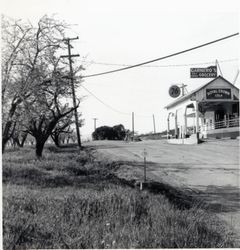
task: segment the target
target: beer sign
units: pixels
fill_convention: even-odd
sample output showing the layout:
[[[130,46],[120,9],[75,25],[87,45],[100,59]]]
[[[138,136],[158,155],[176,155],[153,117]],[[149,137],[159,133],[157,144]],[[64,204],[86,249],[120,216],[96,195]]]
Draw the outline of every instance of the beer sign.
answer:
[[[206,99],[231,99],[231,89],[227,89],[220,88],[216,89],[206,89]]]
[[[203,68],[190,68],[190,77],[193,78],[216,78],[217,76],[217,66],[209,66],[211,67]]]

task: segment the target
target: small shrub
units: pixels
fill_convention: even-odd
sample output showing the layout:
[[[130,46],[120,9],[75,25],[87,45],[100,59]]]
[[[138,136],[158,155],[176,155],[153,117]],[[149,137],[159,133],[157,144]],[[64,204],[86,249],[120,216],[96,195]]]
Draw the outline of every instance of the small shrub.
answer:
[[[93,161],[92,157],[88,152],[84,151],[80,151],[76,158],[76,162],[81,163],[79,164],[84,165],[89,162],[89,163]]]
[[[81,176],[79,175],[87,176],[89,173],[87,169],[86,168],[82,168],[75,166],[69,166],[67,169],[68,171],[76,176]]]
[[[59,151],[59,148],[55,147],[57,146],[51,145],[47,147],[48,151],[52,153],[55,153]]]

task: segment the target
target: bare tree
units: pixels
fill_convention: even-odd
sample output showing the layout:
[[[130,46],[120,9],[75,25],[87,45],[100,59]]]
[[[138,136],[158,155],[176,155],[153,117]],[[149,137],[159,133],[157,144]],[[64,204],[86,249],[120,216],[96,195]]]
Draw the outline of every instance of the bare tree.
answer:
[[[54,129],[51,134],[51,137],[57,147],[60,147],[61,141],[63,141],[65,133],[66,134],[68,134],[73,132],[73,130],[71,128],[71,124],[75,123],[74,122],[72,119],[72,113],[71,113],[67,116],[66,116],[61,120],[58,123]]]
[[[58,67],[56,62],[54,70],[50,79],[40,84],[37,92],[33,90],[31,97],[29,97],[27,101],[24,101],[24,109],[27,119],[26,131],[34,137],[36,141],[36,156],[41,158],[43,149],[45,143],[49,137],[53,132],[57,124],[62,122],[64,120],[69,120],[68,123],[71,124],[71,120],[72,112],[76,109],[69,106],[68,102],[71,96],[71,87],[69,83],[69,79],[65,78],[66,73],[63,68]],[[79,100],[76,108],[78,108],[80,102]]]
[[[18,146],[19,147],[23,147],[27,138],[28,134],[27,132],[21,124],[21,121],[19,120],[15,122],[15,126],[12,134],[11,135],[11,139],[13,142],[13,144]]]
[[[64,32],[67,27],[67,24],[46,16],[40,19],[36,28],[31,23],[25,23],[20,20],[15,20],[2,16],[2,83],[2,147],[3,153],[6,144],[13,134],[16,127],[16,113],[19,107],[20,106],[29,99],[34,98],[35,94],[38,90],[41,82],[44,82],[52,73],[54,69],[54,65],[53,61],[56,61],[56,57],[58,50],[62,47],[61,42],[64,37]]]

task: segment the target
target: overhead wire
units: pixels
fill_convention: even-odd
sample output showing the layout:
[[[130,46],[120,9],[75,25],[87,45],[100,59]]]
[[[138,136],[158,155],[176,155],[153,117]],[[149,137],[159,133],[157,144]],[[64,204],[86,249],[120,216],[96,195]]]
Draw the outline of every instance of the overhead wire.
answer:
[[[218,39],[199,45],[185,50],[184,50],[158,58],[140,63],[134,65],[128,66],[121,68],[109,71],[99,73],[83,76],[81,77],[83,78],[87,78],[92,77],[109,74],[126,70],[130,69],[155,62],[158,61],[168,58],[172,57],[189,52],[190,51],[198,49],[215,43],[231,38],[235,36],[239,35],[239,33],[235,33]]]
[[[99,64],[117,66],[125,66],[122,68],[118,69],[104,72],[90,75],[82,76],[81,77],[81,78],[85,78],[103,75],[117,72],[137,67],[145,66],[146,67],[151,65],[144,66],[153,62],[162,60],[171,57],[188,52],[199,48],[204,47],[217,42],[233,37],[239,35],[239,33],[235,33],[235,34],[230,35],[213,41],[196,46],[191,48],[162,57],[134,65],[118,64],[99,63],[95,63],[95,64]],[[131,115],[131,113],[128,113],[120,111],[112,107],[111,105],[107,104],[99,98],[91,91],[86,88],[82,83],[81,86],[83,88],[90,94],[100,102],[104,105],[109,108],[115,112],[125,115]],[[195,63],[196,64],[185,64],[165,65],[152,65],[151,67],[173,67],[184,66],[199,65]],[[228,60],[222,60],[222,62],[225,61],[230,61],[237,60],[239,59],[230,59]],[[209,64],[214,62],[206,62],[204,63],[198,63],[201,64]],[[142,115],[138,115],[141,116],[149,117],[151,116]]]
[[[139,67],[154,67],[158,68],[163,67],[184,67],[189,66],[204,65],[208,65],[215,64],[215,61],[210,61],[206,62],[193,63],[185,64],[176,64],[158,65],[143,65]],[[133,65],[126,64],[110,63],[102,62],[98,62],[91,60],[93,61],[83,61],[86,63],[99,65],[108,66],[122,66],[126,67],[131,66]],[[234,59],[218,60],[219,63],[223,63],[228,62],[238,61],[238,58],[232,58]]]
[[[104,105],[109,108],[115,112],[125,115],[131,115],[131,113],[128,113],[122,112],[114,108],[110,105],[107,104],[99,98],[91,91],[88,89],[82,84],[81,85],[82,89],[83,88],[96,99]]]
[[[115,112],[123,115],[132,115],[132,113],[128,113],[120,111],[116,109],[110,105],[106,103],[103,101],[98,97],[91,91],[82,84],[81,85],[82,89],[83,88],[91,95],[101,103]],[[152,117],[149,115],[145,115],[139,114],[134,112],[136,116],[148,117]]]

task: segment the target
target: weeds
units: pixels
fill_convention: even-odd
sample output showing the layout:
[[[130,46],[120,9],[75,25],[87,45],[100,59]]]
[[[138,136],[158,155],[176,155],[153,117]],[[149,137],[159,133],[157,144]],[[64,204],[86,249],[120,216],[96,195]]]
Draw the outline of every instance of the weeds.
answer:
[[[81,153],[73,152],[68,148],[66,153],[61,149],[61,154],[51,149],[46,152],[46,157],[41,161],[35,161],[31,150],[12,152],[7,153],[3,159],[3,237],[4,249],[51,248],[60,249],[73,248],[187,248],[236,247],[233,234],[215,217],[197,206],[180,210],[168,201],[164,195],[157,193],[153,194],[147,191],[141,192],[126,185],[116,178],[112,171],[118,167],[115,163],[97,163],[90,152],[86,151]]]
[[[9,190],[5,192],[4,201],[4,212],[5,216],[4,221],[4,243],[7,250],[14,243],[16,246],[24,248],[66,248],[67,245],[70,248],[149,248],[196,247],[234,247],[231,235],[221,226],[214,228],[217,219],[202,211],[199,217],[199,212],[194,209],[186,211],[176,210],[163,196],[159,195],[153,196],[146,193],[141,193],[132,189],[120,187],[113,187],[101,191],[69,190],[57,188],[57,190],[45,189],[40,191],[38,190],[32,193],[27,189],[22,192],[17,190],[13,191]]]

